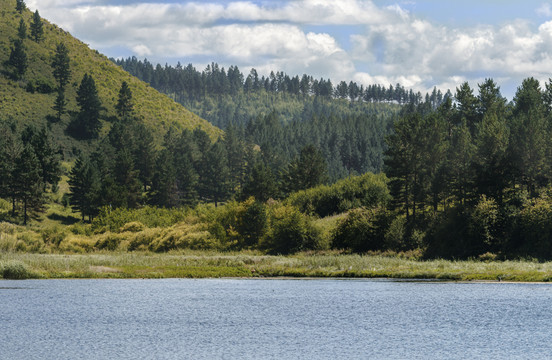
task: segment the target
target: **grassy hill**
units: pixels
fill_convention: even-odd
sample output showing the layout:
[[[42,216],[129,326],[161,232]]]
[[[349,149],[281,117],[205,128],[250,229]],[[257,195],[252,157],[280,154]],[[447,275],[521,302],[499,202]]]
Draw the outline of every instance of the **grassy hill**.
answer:
[[[55,88],[55,82],[50,64],[58,43],[64,43],[69,50],[71,73],[71,78],[66,90],[67,108],[70,112],[78,110],[75,98],[77,89],[84,74],[87,73],[94,78],[102,104],[105,108],[104,119],[115,115],[114,107],[116,103],[118,92],[123,81],[128,83],[133,94],[135,113],[152,131],[158,141],[170,126],[191,129],[198,127],[207,132],[213,139],[218,137],[222,131],[146,84],[118,67],[97,51],[90,49],[88,45],[78,40],[59,27],[44,20],[44,39],[38,43],[29,38],[24,40],[29,67],[21,80],[15,81],[10,76],[10,70],[6,65],[14,40],[18,39],[18,28],[21,17],[25,22],[30,36],[30,25],[32,21],[32,12],[27,10],[20,14],[15,10],[16,0],[1,0],[0,5],[0,120],[14,119],[19,124],[36,124],[40,126],[47,123],[47,116],[56,113],[52,109],[56,95],[54,91],[50,93],[28,92],[29,83],[35,86],[41,84]],[[85,148],[92,144],[74,140],[65,135],[65,129],[70,119],[67,113],[60,123],[50,125],[55,138],[63,147],[66,153],[74,148]],[[107,132],[110,126],[109,121],[104,121],[103,132]]]

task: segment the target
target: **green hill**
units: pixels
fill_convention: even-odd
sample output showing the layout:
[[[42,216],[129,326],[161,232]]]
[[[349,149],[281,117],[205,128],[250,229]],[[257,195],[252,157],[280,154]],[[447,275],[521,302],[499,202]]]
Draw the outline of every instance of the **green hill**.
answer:
[[[42,125],[47,123],[47,116],[56,113],[52,109],[56,95],[54,91],[55,82],[50,65],[57,45],[62,42],[69,49],[71,78],[66,90],[67,108],[69,112],[78,110],[76,102],[76,92],[84,74],[87,73],[94,78],[102,104],[105,108],[104,119],[114,116],[118,92],[123,81],[128,83],[133,94],[135,115],[143,120],[146,126],[150,128],[159,142],[169,126],[191,129],[198,127],[207,132],[213,139],[218,137],[222,131],[138,79],[132,76],[114,64],[106,57],[72,36],[61,28],[44,20],[44,37],[39,43],[30,38],[30,25],[34,14],[27,9],[20,15],[16,10],[16,0],[1,0],[0,5],[0,120],[14,119],[18,124],[33,124]],[[23,40],[28,60],[28,69],[20,80],[12,80],[11,71],[7,64],[14,41],[18,39],[18,29],[21,18],[27,25],[27,38]],[[67,113],[60,123],[51,124],[51,129],[56,139],[64,148],[66,152],[74,148],[86,147],[87,143],[75,140],[65,135],[65,129],[70,119]],[[111,125],[108,121],[104,121],[102,130],[105,134]],[[41,91],[28,91],[31,86],[35,88],[42,87]]]

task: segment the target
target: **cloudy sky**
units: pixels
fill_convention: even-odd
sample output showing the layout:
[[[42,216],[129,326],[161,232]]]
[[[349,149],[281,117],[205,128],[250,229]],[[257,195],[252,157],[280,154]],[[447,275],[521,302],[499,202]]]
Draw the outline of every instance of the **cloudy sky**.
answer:
[[[452,91],[465,80],[474,86],[491,76],[501,87],[503,95],[511,99],[523,79],[532,75],[543,82],[552,77],[552,1],[470,0],[268,0],[242,1],[128,0],[26,0],[28,6],[109,57],[126,57],[134,55],[141,59],[145,58],[154,63],[185,64],[192,63],[201,71],[211,60],[224,66],[237,65],[246,75],[253,66],[263,75],[280,69],[291,75],[311,74],[316,77],[331,78],[333,82],[353,80],[365,84],[379,83],[385,85],[400,83],[407,88],[426,91],[434,86]]]

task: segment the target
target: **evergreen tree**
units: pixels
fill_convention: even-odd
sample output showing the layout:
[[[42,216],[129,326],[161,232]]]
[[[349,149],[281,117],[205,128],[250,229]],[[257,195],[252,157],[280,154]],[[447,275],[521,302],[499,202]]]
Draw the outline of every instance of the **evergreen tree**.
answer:
[[[84,221],[87,214],[90,221],[95,214],[97,214],[100,192],[100,181],[98,171],[88,158],[80,156],[76,161],[71,171],[68,182],[70,187],[70,202],[74,210],[81,212],[82,220]]]
[[[154,205],[165,207],[176,207],[180,205],[177,182],[173,154],[165,148],[160,153],[156,162],[153,174],[150,188],[148,194],[149,202]]]
[[[26,8],[26,5],[24,0],[16,0],[16,11],[18,11],[21,15]]]
[[[64,91],[66,86],[70,79],[71,74],[70,67],[70,63],[69,52],[67,48],[64,43],[60,43],[56,45],[56,49],[51,65],[53,69],[53,75],[56,80],[58,84],[58,91]]]
[[[31,37],[37,42],[38,42],[43,39],[44,32],[42,20],[39,14],[38,10],[36,10],[33,16],[33,20],[30,27],[31,29]]]
[[[208,151],[201,164],[199,174],[199,193],[202,199],[206,201],[212,201],[217,207],[219,202],[226,201],[229,197],[231,191],[229,181],[229,173],[224,145],[219,141],[211,146]]]
[[[20,19],[20,21],[18,29],[18,37],[22,40],[26,39],[27,35],[27,27],[25,21],[22,19]]]
[[[37,130],[32,126],[27,126],[23,131],[21,135],[22,141],[24,145],[31,145],[39,163],[39,169],[43,185],[51,184],[54,188],[60,180],[61,172],[61,167],[58,152],[53,142],[49,133],[44,126],[41,130]]]
[[[40,173],[40,165],[31,145],[26,145],[15,166],[15,177],[17,180],[16,196],[23,204],[24,225],[28,224],[27,223],[29,211],[41,211],[44,200],[43,197],[43,185]]]
[[[56,98],[54,104],[53,109],[56,113],[56,117],[55,120],[60,121],[63,114],[65,114],[66,110],[67,102],[65,98],[65,94],[63,90],[58,90]]]
[[[546,144],[549,137],[549,130],[546,117],[546,109],[544,100],[538,80],[532,78],[528,78],[523,81],[522,85],[518,89],[514,98],[513,118],[511,129],[510,155],[512,163],[516,172],[516,177],[527,189],[530,194],[534,196],[536,192],[537,185],[542,184],[546,166]]]
[[[256,160],[250,167],[248,171],[248,176],[244,184],[241,194],[241,198],[244,200],[252,196],[254,197],[256,201],[265,202],[269,199],[277,196],[277,186],[275,182],[275,178],[269,167],[266,166],[262,160]]]
[[[325,160],[320,151],[313,145],[306,145],[301,151],[300,155],[289,164],[285,172],[284,172],[282,181],[283,191],[287,194],[300,190],[311,188],[326,182],[327,180],[327,165]]]
[[[95,83],[93,78],[87,74],[85,74],[77,92],[77,103],[80,108],[79,113],[73,119],[69,125],[68,130],[75,138],[85,139],[95,138],[98,136],[101,125],[100,118],[101,103],[98,94]]]
[[[115,205],[130,208],[136,208],[141,202],[141,185],[138,179],[139,171],[135,170],[134,161],[131,152],[127,149],[122,149],[117,155],[115,166],[113,170],[113,176],[118,189],[119,189],[119,198],[121,202]]]
[[[18,79],[22,78],[26,71],[28,66],[27,60],[27,56],[25,50],[22,40],[19,39],[14,41],[14,46],[12,47],[10,55],[7,64],[14,68],[14,78]]]
[[[245,165],[245,152],[244,150],[245,146],[239,138],[236,129],[232,126],[226,129],[224,140],[224,144],[226,149],[230,177],[229,179],[231,188],[233,192],[238,192],[243,184],[244,180]]]
[[[477,102],[477,98],[473,95],[473,91],[467,82],[464,82],[460,87],[456,89],[456,95],[458,114],[456,124],[461,123],[462,119],[465,119],[468,127],[473,137],[476,130],[476,124],[478,123]]]
[[[123,82],[119,91],[118,97],[118,101],[115,108],[119,117],[122,119],[128,116],[132,113],[133,109],[132,97],[132,93],[126,81]]]

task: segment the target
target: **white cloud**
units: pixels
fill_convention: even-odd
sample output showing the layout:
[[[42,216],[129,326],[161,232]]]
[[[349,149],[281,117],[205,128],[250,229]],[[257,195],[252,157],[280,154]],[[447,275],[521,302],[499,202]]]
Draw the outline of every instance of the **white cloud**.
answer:
[[[124,48],[140,57],[152,56],[160,62],[178,58],[186,62],[191,58],[198,57],[239,65],[245,72],[244,67],[254,67],[262,73],[268,74],[272,70],[283,70],[291,75],[306,73],[319,77],[331,78],[334,82],[354,80],[367,84],[380,83],[385,85],[397,83],[420,90],[430,89],[435,85],[453,90],[462,81],[476,82],[485,77],[499,77],[505,81],[519,81],[528,75],[547,80],[552,66],[552,20],[534,28],[528,21],[516,20],[501,26],[479,26],[456,28],[431,22],[403,9],[400,5],[378,6],[368,0],[303,0],[257,3],[250,1],[159,3],[138,3],[115,6],[100,0],[27,0],[29,7],[39,7],[41,15],[58,24],[97,49]],[[333,30],[354,27],[355,32],[348,31],[350,42],[347,46],[339,42],[340,37]],[[535,11],[540,15],[552,18],[552,7],[545,2]]]

